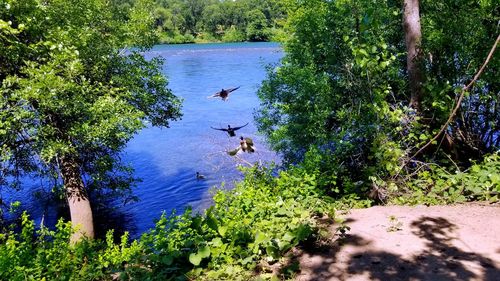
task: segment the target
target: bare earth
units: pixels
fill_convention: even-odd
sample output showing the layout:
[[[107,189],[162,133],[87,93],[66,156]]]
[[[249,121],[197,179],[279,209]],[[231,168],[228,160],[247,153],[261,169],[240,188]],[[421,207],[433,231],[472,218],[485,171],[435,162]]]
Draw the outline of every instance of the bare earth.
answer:
[[[415,207],[397,206],[381,206],[356,210],[342,216],[350,228],[345,238],[337,240],[330,245],[313,250],[309,254],[305,249],[296,253],[302,271],[296,276],[295,281],[318,280],[476,280],[500,281],[500,205],[463,204],[453,206],[419,206]],[[332,234],[339,225],[333,225],[331,230]]]

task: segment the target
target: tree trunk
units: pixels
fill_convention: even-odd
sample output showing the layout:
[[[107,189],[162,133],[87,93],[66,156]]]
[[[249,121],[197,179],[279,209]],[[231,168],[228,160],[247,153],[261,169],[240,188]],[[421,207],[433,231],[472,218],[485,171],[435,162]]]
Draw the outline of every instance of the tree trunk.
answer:
[[[407,52],[407,74],[408,72],[410,91],[411,95],[410,100],[410,106],[414,108],[419,113],[421,113],[422,90],[423,74],[421,68],[423,64],[423,56],[420,48],[421,40],[421,30],[419,10],[419,0],[404,0],[403,15],[403,25],[405,36],[405,40]]]
[[[84,236],[88,238],[94,238],[93,217],[89,199],[83,183],[80,171],[80,166],[75,157],[65,156],[60,159],[60,167],[69,207],[72,225],[78,230],[71,236],[71,242],[73,243],[81,240]]]

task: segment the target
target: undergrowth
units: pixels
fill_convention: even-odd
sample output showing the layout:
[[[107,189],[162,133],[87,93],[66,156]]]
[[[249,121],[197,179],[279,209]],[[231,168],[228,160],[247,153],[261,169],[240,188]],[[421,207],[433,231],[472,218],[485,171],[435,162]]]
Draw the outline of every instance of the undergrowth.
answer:
[[[483,162],[474,164],[465,171],[456,170],[455,172],[450,172],[445,168],[437,166],[429,166],[421,171],[415,179],[407,182],[405,186],[400,190],[401,194],[394,193],[389,202],[397,204],[423,204],[432,205],[458,203],[472,201],[481,201],[498,202],[500,190],[500,153],[495,153],[484,158]]]
[[[59,222],[55,230],[42,229],[36,230],[33,221],[26,215],[22,216],[22,232],[9,231],[0,236],[0,280],[206,280],[241,280],[260,279],[264,276],[277,279],[277,276],[262,273],[257,265],[263,260],[267,263],[275,263],[290,249],[306,239],[315,239],[319,232],[318,218],[327,216],[333,218],[333,205],[318,188],[316,175],[307,174],[303,169],[292,169],[282,172],[275,178],[267,168],[254,167],[245,170],[245,179],[232,190],[217,190],[214,196],[215,204],[202,215],[192,213],[189,209],[182,215],[162,215],[155,227],[137,240],[130,241],[126,233],[118,243],[114,243],[112,232],[108,233],[106,240],[83,241],[74,245],[68,243],[72,228],[69,223]]]
[[[22,215],[20,231],[14,231],[16,225],[0,235],[0,280],[269,280],[279,280],[294,274],[266,270],[260,265],[277,263],[288,252],[303,241],[318,239],[323,232],[320,223],[325,217],[332,219],[336,208],[364,207],[370,205],[371,201],[354,194],[335,200],[325,195],[325,189],[317,173],[295,166],[274,176],[270,168],[255,167],[244,169],[245,177],[233,190],[216,190],[214,194],[214,205],[201,214],[194,214],[189,208],[183,215],[161,215],[153,229],[145,233],[138,240],[129,240],[127,232],[118,242],[113,241],[113,233],[109,232],[105,240],[83,241],[73,245],[68,242],[72,231],[70,223],[59,221],[55,230],[35,229],[34,223],[26,214]],[[468,170],[451,173],[440,167],[422,169],[415,179],[408,181],[395,192],[389,195],[389,203],[404,204],[441,204],[479,200],[498,201],[500,189],[500,157],[498,153],[486,157],[483,162],[472,165]]]

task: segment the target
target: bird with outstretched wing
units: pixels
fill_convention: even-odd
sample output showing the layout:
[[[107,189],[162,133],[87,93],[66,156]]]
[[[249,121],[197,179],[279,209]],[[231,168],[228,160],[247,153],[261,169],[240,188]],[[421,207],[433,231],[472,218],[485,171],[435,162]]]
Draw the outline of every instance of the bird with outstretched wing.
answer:
[[[255,152],[255,149],[253,141],[251,138],[244,138],[242,135],[240,138],[240,145],[236,148],[234,150],[228,151],[228,154],[231,156],[235,156],[240,150],[244,152],[252,153]]]
[[[212,129],[224,131],[228,133],[230,137],[232,137],[236,136],[235,131],[240,129],[248,125],[248,122],[244,125],[236,127],[232,127],[229,125],[228,124],[228,128],[217,128],[211,127]]]
[[[226,101],[231,93],[236,90],[240,88],[242,86],[238,86],[238,87],[227,89],[223,89],[220,91],[214,94],[215,95],[208,96],[208,98],[218,98],[218,97],[222,98],[223,101]]]

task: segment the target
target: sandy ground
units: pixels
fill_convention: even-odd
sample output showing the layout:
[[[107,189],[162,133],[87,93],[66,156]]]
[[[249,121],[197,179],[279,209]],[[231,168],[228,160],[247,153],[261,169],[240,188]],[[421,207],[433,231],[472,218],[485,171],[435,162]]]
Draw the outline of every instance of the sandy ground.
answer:
[[[297,255],[301,270],[295,279],[296,281],[317,280],[456,280],[475,280],[500,281],[500,205],[465,204],[452,206],[419,206],[415,207],[397,206],[379,206],[366,209],[354,210],[347,214],[342,215],[350,229],[345,237],[319,249],[299,251]],[[331,229],[333,234],[338,225],[334,225]]]

